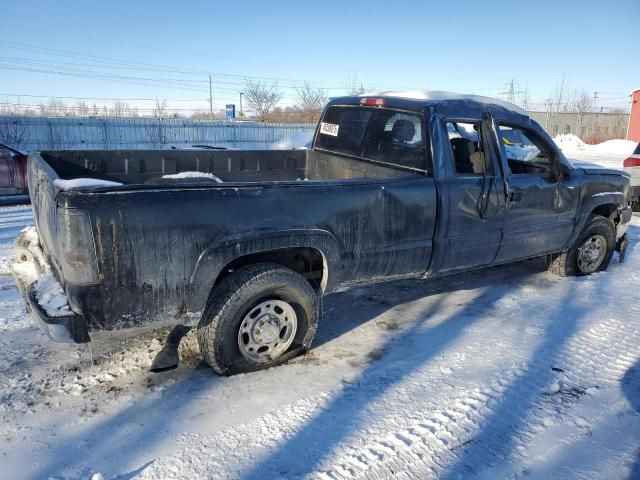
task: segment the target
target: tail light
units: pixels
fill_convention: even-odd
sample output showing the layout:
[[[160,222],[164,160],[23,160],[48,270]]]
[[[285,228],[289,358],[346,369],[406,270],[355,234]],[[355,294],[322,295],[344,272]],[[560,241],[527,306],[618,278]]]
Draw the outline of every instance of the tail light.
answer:
[[[87,212],[81,210],[57,208],[57,232],[59,249],[58,256],[65,282],[76,284],[88,284],[97,283],[98,279],[95,246],[89,218]]]
[[[624,160],[623,165],[623,167],[640,167],[640,157],[632,156]]]
[[[381,107],[384,106],[385,101],[383,100],[385,99],[375,98],[361,98],[360,103],[361,105],[372,106],[377,106]]]

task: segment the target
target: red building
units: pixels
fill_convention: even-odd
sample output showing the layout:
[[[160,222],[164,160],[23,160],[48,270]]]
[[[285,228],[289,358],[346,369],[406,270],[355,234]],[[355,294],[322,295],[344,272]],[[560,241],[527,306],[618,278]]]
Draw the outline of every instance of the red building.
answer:
[[[627,140],[631,140],[640,143],[640,89],[637,89],[632,92],[631,97],[631,106],[628,130],[627,133]]]

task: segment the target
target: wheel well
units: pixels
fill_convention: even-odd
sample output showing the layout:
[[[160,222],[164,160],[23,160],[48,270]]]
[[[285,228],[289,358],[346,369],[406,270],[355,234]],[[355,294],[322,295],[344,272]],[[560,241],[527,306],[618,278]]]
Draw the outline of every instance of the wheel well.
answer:
[[[593,209],[592,214],[598,215],[612,219],[617,225],[617,221],[614,215],[618,209],[618,205],[614,204],[603,204]]]
[[[264,251],[246,255],[237,258],[230,262],[222,269],[215,282],[214,286],[233,272],[242,267],[252,264],[265,262],[276,263],[291,269],[304,277],[316,291],[323,292],[326,286],[327,271],[327,267],[325,258],[321,251],[314,248],[306,247],[296,247],[292,248]]]

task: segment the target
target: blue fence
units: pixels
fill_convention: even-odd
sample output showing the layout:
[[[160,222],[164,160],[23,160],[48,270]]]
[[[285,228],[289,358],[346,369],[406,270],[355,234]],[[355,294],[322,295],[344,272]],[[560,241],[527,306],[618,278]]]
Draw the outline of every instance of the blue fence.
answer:
[[[229,147],[239,149],[273,149],[277,143],[313,133],[316,124],[266,124],[255,122],[202,121],[198,120],[178,119],[129,118],[123,119],[111,118],[0,116],[0,142],[24,151],[43,149],[150,149],[175,147],[179,148],[199,144]]]

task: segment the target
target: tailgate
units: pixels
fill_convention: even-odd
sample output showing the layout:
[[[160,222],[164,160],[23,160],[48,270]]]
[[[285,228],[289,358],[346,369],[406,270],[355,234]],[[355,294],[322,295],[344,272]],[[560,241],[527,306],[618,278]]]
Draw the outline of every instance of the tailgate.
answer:
[[[57,269],[58,263],[54,261],[53,254],[57,245],[56,232],[56,199],[57,189],[54,185],[54,180],[59,177],[52,168],[44,161],[39,152],[31,152],[28,158],[27,173],[27,178],[29,193],[31,199],[33,211],[41,245],[44,253],[48,260],[54,265],[54,269]]]

